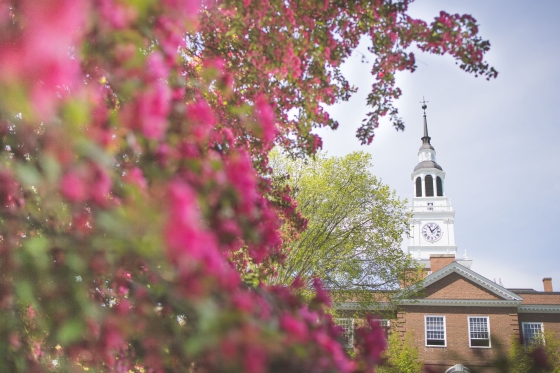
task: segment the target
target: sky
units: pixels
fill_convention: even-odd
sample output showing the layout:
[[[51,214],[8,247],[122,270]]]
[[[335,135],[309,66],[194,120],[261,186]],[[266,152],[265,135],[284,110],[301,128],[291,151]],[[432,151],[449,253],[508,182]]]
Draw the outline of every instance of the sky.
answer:
[[[533,2],[514,0],[438,0],[417,0],[410,8],[411,16],[430,21],[442,10],[452,13],[471,14],[478,21],[481,36],[492,43],[485,59],[500,72],[497,79],[487,81],[460,70],[451,57],[416,53],[418,69],[414,73],[402,72],[397,75],[397,84],[404,92],[396,104],[406,125],[405,132],[397,132],[387,120],[382,121],[371,146],[362,146],[355,136],[358,127],[368,110],[365,99],[373,81],[370,72],[371,64],[361,63],[361,53],[368,55],[367,43],[363,43],[343,67],[344,74],[359,90],[349,101],[332,106],[328,110],[340,123],[339,130],[318,130],[329,155],[342,156],[356,150],[367,151],[372,155],[374,166],[371,171],[394,189],[399,197],[411,200],[413,189],[410,175],[418,161],[418,151],[423,131],[421,101],[424,96],[428,102],[427,117],[431,142],[437,152],[436,159],[446,173],[445,193],[452,200],[455,211],[455,237],[460,257],[466,248],[473,263],[471,269],[492,280],[501,281],[506,288],[530,288],[543,291],[542,277],[552,277],[554,290],[560,291],[560,24],[560,1],[542,0]],[[409,243],[405,238],[403,248]]]

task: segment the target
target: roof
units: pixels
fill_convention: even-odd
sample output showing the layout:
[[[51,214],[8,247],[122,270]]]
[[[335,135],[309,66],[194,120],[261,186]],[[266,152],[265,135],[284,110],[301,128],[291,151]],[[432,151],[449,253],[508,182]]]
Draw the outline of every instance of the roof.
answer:
[[[518,307],[521,303],[523,298],[511,291],[501,286],[473,271],[456,262],[450,264],[426,277],[420,284],[414,285],[420,291],[454,273],[479,286],[494,294],[498,299],[417,299],[408,299],[398,302],[403,305],[415,305],[424,306],[424,305],[473,306]]]
[[[419,163],[418,164],[414,169],[414,171],[425,168],[435,168],[443,171],[442,167],[438,164],[435,162],[430,160],[426,160]]]

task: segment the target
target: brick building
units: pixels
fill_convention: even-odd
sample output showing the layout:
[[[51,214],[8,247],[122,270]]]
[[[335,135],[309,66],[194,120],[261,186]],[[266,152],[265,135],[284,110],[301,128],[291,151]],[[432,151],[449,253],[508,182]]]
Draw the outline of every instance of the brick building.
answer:
[[[529,289],[507,289],[470,269],[472,262],[465,251],[461,258],[457,254],[454,233],[454,210],[450,199],[446,196],[444,187],[445,175],[441,166],[436,163],[434,147],[430,144],[424,103],[424,134],[419,152],[419,162],[412,174],[414,194],[411,207],[413,214],[410,224],[410,240],[407,252],[424,267],[425,279],[416,288],[415,296],[396,302],[387,302],[389,320],[384,321],[386,325],[391,325],[391,331],[400,335],[411,332],[424,364],[436,372],[469,372],[469,367],[484,371],[490,361],[509,348],[512,336],[523,338],[526,344],[530,344],[535,338],[540,338],[543,332],[552,331],[560,338],[560,292],[553,292],[551,278],[543,279],[544,291]],[[358,306],[348,301],[338,306],[345,310],[349,313]],[[343,319],[351,341],[351,318]]]
[[[407,332],[412,332],[422,360],[436,372],[446,372],[463,371],[459,364],[480,369],[496,358],[498,353],[506,351],[510,347],[511,337],[523,337],[527,345],[545,331],[554,331],[560,338],[560,292],[552,292],[551,279],[544,279],[545,291],[540,292],[532,289],[507,289],[462,265],[453,254],[432,254],[430,273],[419,287],[419,295],[411,299],[400,302],[396,309],[395,331],[403,335]]]

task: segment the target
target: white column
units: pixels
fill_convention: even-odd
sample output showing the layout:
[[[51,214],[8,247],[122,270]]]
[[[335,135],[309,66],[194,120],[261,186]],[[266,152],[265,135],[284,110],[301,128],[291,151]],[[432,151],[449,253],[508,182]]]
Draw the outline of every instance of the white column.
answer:
[[[416,178],[414,178],[413,181],[413,197],[416,197]]]
[[[422,197],[425,197],[426,196],[425,183],[425,175],[421,175],[422,194]]]
[[[434,196],[437,196],[437,182],[436,177],[437,177],[436,175],[432,175],[433,181],[433,186]]]

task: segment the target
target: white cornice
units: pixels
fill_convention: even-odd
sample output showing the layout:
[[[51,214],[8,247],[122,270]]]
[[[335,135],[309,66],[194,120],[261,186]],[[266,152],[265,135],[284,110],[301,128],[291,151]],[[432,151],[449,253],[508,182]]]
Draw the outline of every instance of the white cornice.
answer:
[[[530,305],[520,305],[518,308],[518,313],[560,313],[560,305],[546,305],[532,304]]]
[[[488,279],[471,270],[456,262],[454,262],[449,265],[427,276],[421,284],[419,290],[428,286],[436,282],[453,273],[456,273],[479,285],[500,297],[506,300],[517,301],[522,301],[523,298]]]
[[[343,302],[339,303],[335,303],[334,308],[338,310],[385,310],[394,308],[393,304],[386,302],[379,302],[372,304],[363,305],[359,302]]]
[[[482,300],[460,299],[407,299],[399,301],[399,305],[422,306],[449,306],[472,307],[512,307],[516,308],[521,304],[521,300]]]

